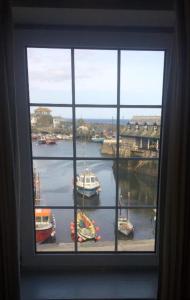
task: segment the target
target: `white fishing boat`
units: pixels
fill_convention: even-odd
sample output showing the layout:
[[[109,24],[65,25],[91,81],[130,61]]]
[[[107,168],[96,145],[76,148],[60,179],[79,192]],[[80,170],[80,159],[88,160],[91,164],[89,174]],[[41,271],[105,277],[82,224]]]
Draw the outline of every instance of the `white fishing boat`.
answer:
[[[85,170],[85,171],[76,177],[76,188],[78,193],[85,197],[87,197],[89,198],[94,195],[99,195],[100,191],[101,191],[100,187],[100,183],[98,179],[95,174],[88,169]]]

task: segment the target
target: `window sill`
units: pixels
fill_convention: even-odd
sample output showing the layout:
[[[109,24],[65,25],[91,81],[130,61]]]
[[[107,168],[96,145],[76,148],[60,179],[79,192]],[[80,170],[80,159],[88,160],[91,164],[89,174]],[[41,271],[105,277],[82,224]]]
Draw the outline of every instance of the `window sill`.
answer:
[[[42,272],[37,271],[23,272],[21,282],[21,286],[22,300],[51,299],[62,299],[66,300],[75,299],[94,299],[92,300],[99,299],[157,299],[157,280],[158,275],[155,270],[131,271],[109,271],[101,270],[92,272],[88,271],[75,272],[47,271]]]

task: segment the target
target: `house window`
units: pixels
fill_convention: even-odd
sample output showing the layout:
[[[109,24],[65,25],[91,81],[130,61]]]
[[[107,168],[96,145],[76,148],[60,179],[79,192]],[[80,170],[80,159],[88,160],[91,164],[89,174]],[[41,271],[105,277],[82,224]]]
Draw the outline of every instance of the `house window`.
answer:
[[[23,267],[98,266],[158,266],[159,226],[159,203],[165,200],[160,192],[165,183],[162,172],[163,160],[165,117],[164,113],[168,86],[168,75],[170,56],[171,35],[167,33],[145,33],[118,31],[120,29],[99,31],[93,30],[44,30],[18,29],[16,36],[16,78],[18,118],[18,128],[20,140],[21,171],[21,254]]]
[[[28,100],[30,111],[31,145],[33,172],[33,192],[35,244],[35,249],[37,253],[107,252],[117,253],[122,252],[155,252],[159,177],[159,167],[161,132],[163,80],[165,50],[110,49],[46,48],[27,47],[28,84],[29,88]]]

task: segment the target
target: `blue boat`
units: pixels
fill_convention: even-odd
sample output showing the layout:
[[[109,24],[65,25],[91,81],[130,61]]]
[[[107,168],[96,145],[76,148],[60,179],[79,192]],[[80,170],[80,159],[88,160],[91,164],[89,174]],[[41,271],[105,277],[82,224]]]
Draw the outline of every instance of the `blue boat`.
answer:
[[[96,135],[90,139],[92,140],[90,141],[98,143],[103,143],[104,141],[104,137],[101,137],[97,135]]]

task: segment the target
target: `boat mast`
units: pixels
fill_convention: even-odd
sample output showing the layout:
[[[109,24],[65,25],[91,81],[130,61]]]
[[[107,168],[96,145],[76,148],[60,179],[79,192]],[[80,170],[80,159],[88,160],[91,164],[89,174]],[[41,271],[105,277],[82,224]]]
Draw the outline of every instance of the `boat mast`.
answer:
[[[121,218],[121,204],[122,194],[120,192],[119,205],[120,209],[119,207],[120,216]]]
[[[40,191],[40,180],[39,171],[37,174],[36,169],[34,169],[34,176],[33,174],[34,178],[34,198],[35,204],[39,204],[40,202],[41,195],[39,194],[41,194]]]
[[[83,190],[82,203],[83,205],[82,206],[84,212],[84,195],[85,181],[85,170],[84,172],[83,185]]]
[[[128,208],[129,203],[130,193],[129,191],[127,194],[127,206]],[[129,209],[127,208],[127,221],[129,218]]]

